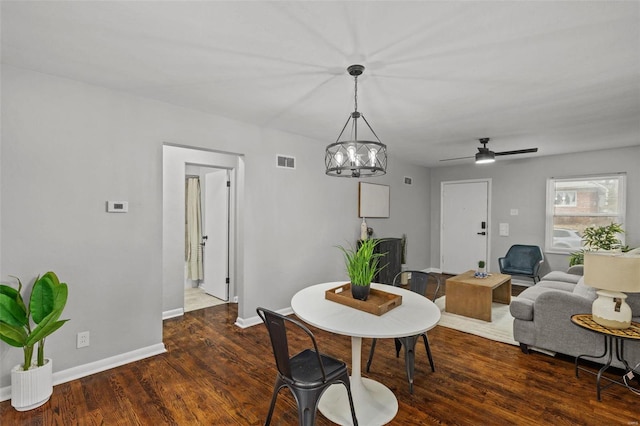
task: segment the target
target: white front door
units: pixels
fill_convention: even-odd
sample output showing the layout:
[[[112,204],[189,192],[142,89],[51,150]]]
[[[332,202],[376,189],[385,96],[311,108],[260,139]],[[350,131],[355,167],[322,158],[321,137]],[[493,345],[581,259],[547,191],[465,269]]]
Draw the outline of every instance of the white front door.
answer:
[[[227,183],[229,179],[227,170],[219,170],[205,174],[203,228],[206,237],[203,256],[204,270],[204,280],[201,287],[206,293],[225,301],[229,301],[229,285],[228,281],[229,275],[229,241],[229,188]]]
[[[480,260],[488,261],[489,233],[489,208],[490,180],[476,180],[472,181],[441,182],[441,257],[440,268],[443,273],[459,274],[468,270],[476,269]],[[490,265],[487,261],[487,271]]]

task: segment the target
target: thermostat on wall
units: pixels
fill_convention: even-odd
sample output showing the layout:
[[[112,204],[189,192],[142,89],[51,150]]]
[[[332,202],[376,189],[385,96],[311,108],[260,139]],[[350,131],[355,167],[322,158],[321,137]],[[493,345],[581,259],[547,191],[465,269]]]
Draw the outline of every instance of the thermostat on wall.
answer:
[[[128,202],[126,201],[107,201],[107,212],[124,213],[128,212]]]

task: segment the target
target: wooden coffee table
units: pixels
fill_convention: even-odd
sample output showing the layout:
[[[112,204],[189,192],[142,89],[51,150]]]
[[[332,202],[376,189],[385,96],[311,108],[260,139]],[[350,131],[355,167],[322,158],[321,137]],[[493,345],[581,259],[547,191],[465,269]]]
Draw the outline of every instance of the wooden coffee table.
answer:
[[[488,322],[492,322],[491,308],[493,302],[509,304],[511,299],[511,276],[506,274],[494,273],[485,278],[474,278],[475,271],[471,270],[461,274],[450,278],[446,280],[445,301],[445,311],[447,312],[483,320]]]

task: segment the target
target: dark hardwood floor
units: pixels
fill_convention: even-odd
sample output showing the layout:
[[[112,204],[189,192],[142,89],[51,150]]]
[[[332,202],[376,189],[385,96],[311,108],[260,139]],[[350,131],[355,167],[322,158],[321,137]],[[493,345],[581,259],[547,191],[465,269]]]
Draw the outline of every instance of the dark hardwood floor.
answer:
[[[0,403],[0,424],[5,425],[258,425],[264,423],[275,377],[275,367],[266,329],[262,324],[243,330],[233,325],[238,313],[236,305],[222,305],[186,314],[182,317],[164,321],[164,337],[167,353],[56,386],[51,400],[42,407],[25,413],[16,412],[7,401]],[[596,401],[595,377],[584,373],[575,378],[572,360],[554,358],[540,353],[524,354],[516,347],[438,326],[428,333],[437,371],[431,372],[424,348],[417,350],[414,395],[409,393],[405,375],[404,358],[396,358],[392,339],[379,340],[371,372],[362,374],[384,383],[393,391],[399,402],[398,414],[390,425],[640,425],[640,397],[617,385],[603,391],[603,402]],[[335,335],[313,328],[321,350],[348,361],[350,357],[350,341],[348,337]],[[297,421],[295,403],[287,389],[280,392],[272,425],[296,425]],[[368,354],[370,340],[365,339],[362,358]],[[332,424],[319,413],[318,425]]]

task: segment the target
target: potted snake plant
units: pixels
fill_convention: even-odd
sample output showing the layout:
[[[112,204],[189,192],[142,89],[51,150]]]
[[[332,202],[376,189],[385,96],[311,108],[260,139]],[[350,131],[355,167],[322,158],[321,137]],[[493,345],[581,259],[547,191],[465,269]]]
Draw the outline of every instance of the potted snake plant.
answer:
[[[50,271],[35,280],[26,306],[21,293],[23,287],[22,282],[17,278],[18,289],[4,284],[0,284],[0,339],[9,345],[23,348],[23,363],[14,367],[11,372],[12,406],[19,411],[24,411],[39,407],[48,401],[53,391],[52,368],[52,360],[45,358],[44,351],[45,338],[60,328],[67,320],[59,320],[67,301],[68,288],[66,283],[61,283],[55,273]],[[34,349],[37,345],[37,357],[33,359]]]
[[[343,253],[347,273],[351,281],[351,291],[354,299],[367,300],[370,292],[370,285],[377,273],[387,265],[379,266],[380,257],[384,256],[384,253],[375,253],[375,249],[381,240],[373,239],[361,240],[357,248],[350,247],[346,248],[339,246],[338,247]]]

